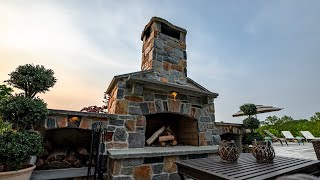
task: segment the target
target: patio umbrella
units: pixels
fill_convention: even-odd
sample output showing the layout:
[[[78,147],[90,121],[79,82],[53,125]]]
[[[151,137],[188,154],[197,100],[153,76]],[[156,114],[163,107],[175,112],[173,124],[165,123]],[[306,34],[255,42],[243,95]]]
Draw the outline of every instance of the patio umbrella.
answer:
[[[256,105],[257,113],[257,114],[270,112],[282,110],[284,108],[281,108],[270,106]],[[242,111],[239,111],[231,116],[235,117],[243,116],[245,115]]]

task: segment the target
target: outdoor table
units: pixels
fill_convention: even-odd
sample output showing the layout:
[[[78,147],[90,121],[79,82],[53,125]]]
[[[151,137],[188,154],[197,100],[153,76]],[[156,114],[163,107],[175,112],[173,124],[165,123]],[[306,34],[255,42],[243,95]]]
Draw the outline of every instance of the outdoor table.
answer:
[[[237,162],[231,163],[222,162],[221,158],[217,156],[212,157],[177,161],[178,172],[182,180],[184,179],[182,175],[185,175],[195,179],[203,180],[228,179],[274,179],[277,177],[290,174],[302,173],[309,174],[320,174],[320,161],[301,159],[278,156],[276,156],[273,162],[257,162],[251,153],[242,153],[239,158]]]

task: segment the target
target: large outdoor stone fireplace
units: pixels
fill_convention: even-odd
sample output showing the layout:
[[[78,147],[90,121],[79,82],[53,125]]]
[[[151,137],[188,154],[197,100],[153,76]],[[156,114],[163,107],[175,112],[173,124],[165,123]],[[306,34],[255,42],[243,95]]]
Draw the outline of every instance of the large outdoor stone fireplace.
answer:
[[[215,124],[215,114],[214,99],[218,97],[217,93],[211,92],[191,79],[187,75],[186,30],[176,26],[161,18],[153,17],[142,32],[141,39],[143,41],[141,71],[114,76],[106,91],[109,98],[108,103],[108,114],[82,113],[71,111],[60,111],[52,110],[51,115],[40,128],[46,130],[46,137],[55,138],[55,134],[47,135],[51,132],[57,133],[61,129],[72,129],[73,133],[80,131],[74,129],[84,129],[90,131],[94,122],[103,122],[103,126],[107,130],[105,141],[108,170],[106,174],[107,179],[127,180],[134,179],[156,180],[161,179],[179,179],[175,162],[177,160],[206,157],[214,155],[217,151],[213,136],[219,134],[218,128]],[[69,136],[66,130],[64,136]],[[58,129],[51,131],[47,129]]]
[[[187,75],[186,30],[176,26],[163,19],[154,16],[145,27],[140,38],[143,42],[142,49],[142,56],[141,71],[115,76],[109,86],[106,92],[109,96],[108,107],[108,112],[112,114],[118,114],[118,119],[109,122],[108,129],[113,132],[113,136],[110,142],[107,142],[108,150],[108,164],[110,168],[108,174],[108,179],[179,179],[174,161],[182,159],[205,157],[216,153],[217,149],[213,142],[213,136],[216,131],[215,122],[215,116],[214,99],[219,95],[208,90],[191,79]]]

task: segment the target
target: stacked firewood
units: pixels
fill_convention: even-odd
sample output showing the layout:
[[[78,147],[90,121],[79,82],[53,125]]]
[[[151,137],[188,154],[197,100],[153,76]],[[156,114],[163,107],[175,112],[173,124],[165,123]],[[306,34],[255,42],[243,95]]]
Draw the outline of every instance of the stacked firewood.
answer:
[[[148,145],[154,144],[158,144],[158,145],[163,147],[167,145],[171,145],[173,146],[177,145],[177,141],[176,137],[173,132],[169,126],[167,127],[164,126],[158,130],[146,141]]]
[[[82,147],[80,147],[72,149],[52,149],[51,143],[47,141],[45,143],[45,153],[37,159],[36,166],[37,169],[45,170],[48,169],[58,169],[69,168],[73,167],[77,168],[81,167],[86,166],[89,164],[89,153],[86,148]]]

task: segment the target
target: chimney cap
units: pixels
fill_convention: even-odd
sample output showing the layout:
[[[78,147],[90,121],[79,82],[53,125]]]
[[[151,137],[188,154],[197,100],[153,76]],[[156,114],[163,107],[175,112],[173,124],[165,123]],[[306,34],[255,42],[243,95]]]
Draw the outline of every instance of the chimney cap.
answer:
[[[147,29],[151,26],[153,22],[158,22],[163,23],[174,29],[184,33],[185,34],[187,34],[187,31],[183,28],[176,26],[172,24],[166,20],[162,18],[158,17],[152,17],[149,22],[145,27],[143,31],[142,32],[141,39],[142,41]]]

